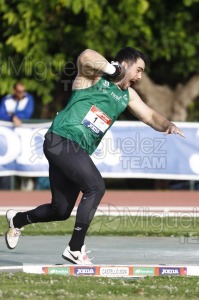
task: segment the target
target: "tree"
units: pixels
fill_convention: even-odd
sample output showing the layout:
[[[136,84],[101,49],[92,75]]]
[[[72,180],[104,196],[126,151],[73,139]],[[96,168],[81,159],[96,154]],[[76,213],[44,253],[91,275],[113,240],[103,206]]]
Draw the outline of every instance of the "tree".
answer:
[[[119,49],[127,45],[138,48],[148,54],[152,62],[148,72],[150,77],[159,87],[146,77],[143,81],[142,94],[149,90],[145,84],[150,84],[150,94],[144,95],[150,105],[159,108],[159,104],[152,103],[152,99],[160,98],[155,94],[157,89],[166,91],[169,97],[163,113],[172,118],[181,120],[185,118],[187,105],[197,96],[198,90],[194,88],[195,93],[189,94],[190,86],[198,85],[198,78],[199,62],[198,58],[199,40],[199,24],[198,20],[199,8],[199,0],[160,1],[156,0],[103,0],[99,1],[87,0],[53,0],[49,1],[33,0],[0,0],[0,19],[1,23],[0,32],[0,59],[1,73],[0,82],[1,86],[0,94],[4,95],[9,92],[16,79],[23,80],[29,90],[35,94],[39,104],[43,105],[43,117],[45,108],[48,103],[53,103],[53,114],[46,114],[50,117],[64,105],[65,98],[69,93],[70,83],[75,74],[75,67],[74,63],[77,56],[82,50],[88,47],[96,50],[111,59]],[[183,105],[179,104],[183,97],[177,95],[187,95]],[[183,112],[178,116],[179,110],[184,107]],[[175,97],[174,108],[170,105]],[[167,88],[161,86],[166,84]],[[181,83],[184,87],[180,88]]]
[[[145,97],[145,100],[149,106],[153,108],[157,111],[162,114],[169,119],[175,121],[185,121],[187,118],[187,109],[190,104],[198,97],[199,93],[199,74],[193,76],[184,84],[178,84],[176,88],[172,90],[169,86],[163,85],[159,85],[155,83],[145,74],[143,78],[136,89],[140,93]]]

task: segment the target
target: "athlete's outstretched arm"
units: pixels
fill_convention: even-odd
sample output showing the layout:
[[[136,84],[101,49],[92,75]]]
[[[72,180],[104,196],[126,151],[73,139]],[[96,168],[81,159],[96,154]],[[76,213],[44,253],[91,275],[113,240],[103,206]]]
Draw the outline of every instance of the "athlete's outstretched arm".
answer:
[[[130,97],[129,106],[128,104],[129,109],[133,115],[146,124],[150,126],[154,129],[158,131],[164,132],[166,134],[170,134],[175,133],[173,134],[178,134],[183,137],[185,137],[183,132],[174,124],[158,113],[149,107],[144,103],[136,92],[136,91],[131,88],[129,88],[129,93]]]

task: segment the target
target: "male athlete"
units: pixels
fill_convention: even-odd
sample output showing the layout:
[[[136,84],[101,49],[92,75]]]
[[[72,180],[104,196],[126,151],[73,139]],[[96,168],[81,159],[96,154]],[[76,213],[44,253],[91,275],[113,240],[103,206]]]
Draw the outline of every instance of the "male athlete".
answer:
[[[140,120],[154,129],[169,134],[177,134],[184,136],[183,132],[172,123],[146,105],[131,86],[140,80],[147,61],[146,55],[133,48],[127,47],[120,51],[116,56],[114,62],[110,63],[102,56],[95,51],[87,49],[80,54],[77,61],[78,73],[73,83],[70,101],[64,109],[58,113],[45,136],[44,147],[44,153],[49,162],[49,174],[52,196],[51,204],[42,205],[32,210],[25,212],[17,212],[13,210],[9,210],[6,215],[9,227],[6,236],[6,242],[9,249],[15,249],[23,226],[34,223],[66,220],[69,218],[76,202],[79,193],[82,192],[82,197],[78,207],[74,229],[69,244],[63,252],[62,257],[70,262],[75,264],[88,265],[92,264],[86,253],[86,248],[84,244],[86,233],[93,218],[99,204],[105,192],[105,186],[102,177],[89,155],[93,153],[107,131],[122,112],[128,107],[132,113]]]

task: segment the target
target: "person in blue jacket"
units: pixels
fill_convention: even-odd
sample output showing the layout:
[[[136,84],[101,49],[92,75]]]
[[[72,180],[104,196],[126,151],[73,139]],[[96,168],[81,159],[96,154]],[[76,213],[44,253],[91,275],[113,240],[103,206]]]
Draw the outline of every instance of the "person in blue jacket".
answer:
[[[5,96],[2,100],[0,106],[0,120],[8,121],[12,121],[15,127],[16,126],[20,126],[22,122],[23,119],[27,119],[31,118],[32,115],[34,110],[34,101],[33,96],[25,91],[25,88],[23,84],[19,82],[18,82],[14,85],[13,90],[13,94]]]
[[[14,86],[13,87],[13,93],[2,98],[0,105],[0,120],[13,122],[13,125],[17,127],[21,125],[22,121],[26,119],[30,119],[33,113],[34,109],[34,101],[33,96],[25,91],[25,85],[20,82],[16,82]],[[10,175],[5,177],[0,177],[0,189],[6,190],[10,189],[11,185]]]

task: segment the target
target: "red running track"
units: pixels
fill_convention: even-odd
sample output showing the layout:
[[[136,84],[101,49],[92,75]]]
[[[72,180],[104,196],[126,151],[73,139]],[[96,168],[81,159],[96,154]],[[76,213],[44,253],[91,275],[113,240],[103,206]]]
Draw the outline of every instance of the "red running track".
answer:
[[[155,206],[162,207],[195,207],[199,206],[199,191],[143,191],[121,190],[107,190],[101,202],[101,206],[109,204],[116,206],[147,206],[151,207]],[[31,206],[29,207],[36,206],[46,203],[50,203],[51,199],[51,195],[50,191],[33,191],[29,192],[23,191],[0,191],[0,207],[17,206]]]

